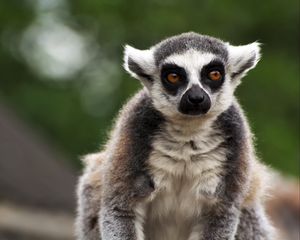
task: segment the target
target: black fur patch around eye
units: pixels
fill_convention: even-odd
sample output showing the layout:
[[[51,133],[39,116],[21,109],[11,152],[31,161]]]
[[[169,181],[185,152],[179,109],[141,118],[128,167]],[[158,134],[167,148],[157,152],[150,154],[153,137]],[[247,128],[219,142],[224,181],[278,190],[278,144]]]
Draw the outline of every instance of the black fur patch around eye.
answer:
[[[180,89],[187,85],[187,74],[184,68],[177,66],[179,65],[173,64],[165,64],[162,66],[161,73],[161,80],[164,87],[167,92],[172,95],[176,95],[179,89]],[[175,73],[179,75],[180,76],[180,80],[176,83],[170,83],[167,79],[168,74],[170,74],[171,73]]]
[[[220,89],[223,84],[225,80],[225,68],[223,62],[220,60],[216,59],[214,60],[213,60],[202,68],[200,73],[201,79],[201,83],[206,86],[209,87],[212,92],[216,92],[219,88]],[[222,77],[220,80],[214,81],[209,78],[209,76],[208,76],[211,71],[218,71],[221,73]]]

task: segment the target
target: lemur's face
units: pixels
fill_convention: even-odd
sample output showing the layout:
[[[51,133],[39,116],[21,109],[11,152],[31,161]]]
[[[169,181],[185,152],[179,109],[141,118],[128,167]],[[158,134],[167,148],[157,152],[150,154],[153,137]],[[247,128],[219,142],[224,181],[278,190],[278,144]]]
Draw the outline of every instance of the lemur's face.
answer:
[[[193,33],[186,33],[165,40],[151,48],[143,51],[127,46],[125,53],[125,68],[135,77],[141,80],[148,90],[153,100],[154,106],[164,114],[168,116],[174,116],[178,115],[187,116],[201,116],[207,114],[217,114],[222,112],[228,108],[232,102],[232,98],[234,90],[242,77],[249,70],[255,66],[259,58],[259,48],[257,43],[235,47],[214,38]]]
[[[193,49],[189,49],[183,53],[171,55],[169,56],[160,63],[158,68],[159,76],[157,80],[153,84],[151,91],[154,100],[159,109],[163,109],[163,112],[168,112],[170,113],[176,111],[182,114],[198,116],[205,114],[210,111],[213,110],[218,100],[222,99],[222,95],[227,95],[229,98],[231,94],[229,87],[224,86],[226,78],[226,62],[219,56],[209,53],[204,53]],[[222,100],[222,104],[224,104],[224,100]]]

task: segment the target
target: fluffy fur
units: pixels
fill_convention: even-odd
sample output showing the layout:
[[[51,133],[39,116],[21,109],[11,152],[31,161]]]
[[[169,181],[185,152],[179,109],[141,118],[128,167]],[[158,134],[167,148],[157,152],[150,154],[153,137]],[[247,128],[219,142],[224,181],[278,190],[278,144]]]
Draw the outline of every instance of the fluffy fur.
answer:
[[[78,239],[129,240],[265,240],[273,239],[272,228],[265,215],[263,205],[264,188],[267,184],[265,180],[265,168],[257,159],[253,148],[252,135],[246,119],[233,93],[240,80],[259,60],[259,47],[257,43],[235,47],[218,39],[194,33],[186,33],[165,40],[147,50],[138,50],[128,46],[125,48],[124,67],[133,76],[141,80],[145,87],[132,98],[120,112],[109,142],[100,153],[87,156],[85,171],[79,182],[78,189],[78,214],[76,227]],[[180,112],[179,106],[188,90],[196,86],[200,87],[209,97],[211,104],[208,112],[191,116]],[[186,84],[182,84],[174,93],[169,94],[162,82],[162,67],[166,64],[175,64],[186,71]],[[223,83],[213,89],[200,72],[215,61],[224,69]]]

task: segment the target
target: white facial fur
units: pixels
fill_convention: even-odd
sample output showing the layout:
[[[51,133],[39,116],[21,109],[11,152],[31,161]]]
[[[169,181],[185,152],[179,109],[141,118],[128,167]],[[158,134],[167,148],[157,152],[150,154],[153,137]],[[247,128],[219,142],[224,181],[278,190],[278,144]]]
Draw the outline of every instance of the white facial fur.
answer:
[[[184,68],[188,75],[188,83],[186,87],[175,96],[169,95],[166,98],[166,93],[163,88],[159,74],[157,77],[157,81],[154,81],[153,86],[150,92],[151,92],[152,97],[155,107],[168,116],[173,117],[180,114],[177,109],[180,101],[185,92],[190,89],[193,85],[197,85],[207,93],[212,103],[212,108],[208,111],[212,113],[220,112],[220,110],[224,110],[230,105],[232,98],[232,92],[227,80],[223,87],[225,88],[215,94],[211,93],[209,89],[205,88],[201,83],[200,78],[200,72],[203,67],[214,59],[218,59],[218,57],[213,54],[200,52],[193,49],[191,49],[182,54],[172,55],[165,59],[161,64],[172,63]],[[223,107],[220,109],[221,105]]]
[[[235,89],[240,82],[240,79],[251,69],[255,67],[260,58],[259,49],[259,43],[255,42],[254,43],[241,46],[233,46],[228,43],[223,44],[227,47],[228,55],[228,61],[224,62],[225,68],[225,81],[220,89],[213,93],[202,85],[200,81],[200,72],[203,66],[207,64],[214,59],[218,59],[220,58],[212,53],[202,52],[192,49],[190,49],[183,53],[170,55],[159,64],[160,65],[156,67],[154,54],[155,50],[155,46],[147,50],[139,50],[129,46],[125,46],[124,66],[126,70],[134,77],[142,81],[148,90],[152,97],[155,107],[165,115],[170,117],[183,116],[178,110],[178,105],[183,94],[193,85],[199,85],[209,96],[212,104],[210,109],[206,115],[211,114],[215,115],[220,113],[227,109],[231,105],[233,97],[233,93]],[[163,87],[160,77],[160,70],[162,63],[172,63],[184,68],[188,75],[188,83],[185,89],[183,89],[175,96],[168,94]],[[150,81],[128,66],[128,58],[135,62],[143,72],[145,74],[151,77],[152,81]]]
[[[199,80],[199,72],[203,66],[207,64],[216,57],[214,55],[210,53],[202,53],[198,51],[191,49],[184,53],[185,54],[180,54],[172,55],[165,59],[162,64],[168,63],[172,63],[184,68],[188,73],[189,77],[189,83],[187,89],[189,89],[191,85],[195,84],[196,85],[202,86]]]

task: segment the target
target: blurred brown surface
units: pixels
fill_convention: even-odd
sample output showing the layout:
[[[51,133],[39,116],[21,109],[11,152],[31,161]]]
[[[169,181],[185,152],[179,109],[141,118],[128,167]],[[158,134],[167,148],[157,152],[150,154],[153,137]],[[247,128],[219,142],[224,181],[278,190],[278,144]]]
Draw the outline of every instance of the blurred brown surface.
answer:
[[[26,205],[38,208],[43,208],[73,212],[75,205],[75,193],[74,193],[76,178],[73,170],[67,166],[61,156],[55,152],[18,119],[2,105],[0,103],[0,150],[1,154],[0,159],[0,201],[6,201],[21,205]]]
[[[267,211],[272,220],[275,227],[278,231],[280,235],[280,240],[300,240],[300,209],[299,188],[300,186],[298,181],[294,179],[290,179],[276,174],[273,178],[272,188],[270,193],[271,195],[267,203]]]
[[[29,237],[32,239],[43,239],[69,240],[74,238],[74,232],[73,228],[74,222],[74,216],[65,212],[61,211],[51,211],[43,209],[37,209],[32,207],[28,207],[20,206],[14,204],[1,202],[0,205],[0,239],[14,240],[17,239],[28,239]]]
[[[73,229],[75,202],[75,194],[76,176],[74,170],[66,164],[65,159],[40,138],[24,123],[4,106],[0,104],[0,181],[0,240],[33,240],[37,239],[50,240],[66,240],[73,239]]]

